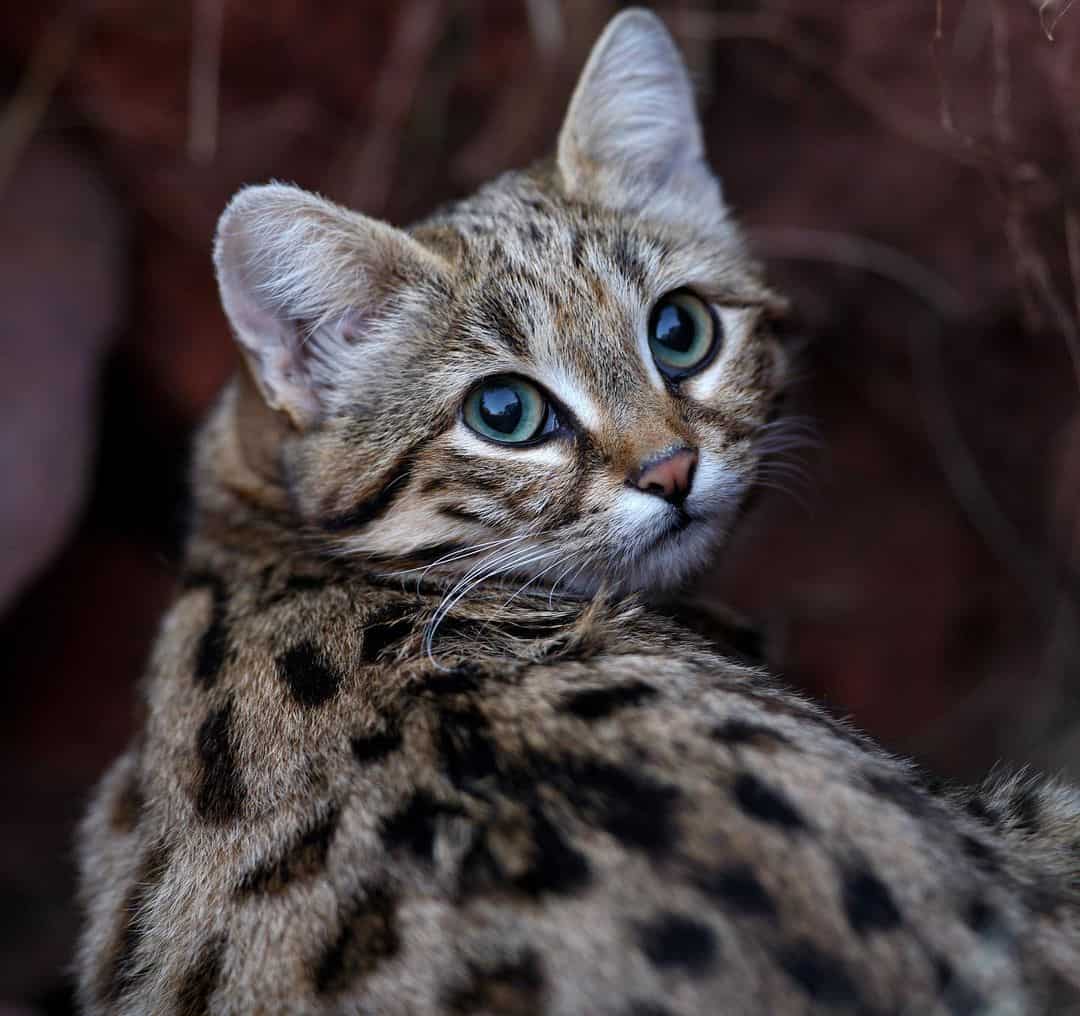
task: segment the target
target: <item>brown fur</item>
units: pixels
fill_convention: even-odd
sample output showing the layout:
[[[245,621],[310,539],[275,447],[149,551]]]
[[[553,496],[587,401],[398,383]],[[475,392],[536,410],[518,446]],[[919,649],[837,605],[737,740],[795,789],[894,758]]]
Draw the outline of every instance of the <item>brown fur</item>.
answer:
[[[765,325],[779,305],[745,254],[702,157],[685,75],[659,22],[631,11],[604,33],[575,96],[554,163],[505,177],[405,234],[284,186],[245,190],[224,215],[217,252],[224,302],[249,365],[223,397],[200,439],[194,473],[197,513],[177,600],[165,617],[141,693],[148,715],[136,742],[104,778],[79,838],[86,922],[78,958],[81,1002],[87,1013],[552,1013],[1031,1013],[1080,1011],[1080,916],[1076,854],[1080,800],[1071,789],[1035,780],[994,781],[981,791],[932,792],[917,772],[818,707],[642,605],[635,593],[677,580],[731,524],[756,469],[784,362]],[[478,379],[511,371],[533,379],[562,401],[574,425],[532,451],[485,444],[462,423],[461,402]],[[666,292],[688,286],[716,307],[725,333],[716,366],[675,386],[658,377],[642,339],[650,307]],[[652,540],[671,507],[627,484],[644,461],[673,445],[701,450],[686,539]]]

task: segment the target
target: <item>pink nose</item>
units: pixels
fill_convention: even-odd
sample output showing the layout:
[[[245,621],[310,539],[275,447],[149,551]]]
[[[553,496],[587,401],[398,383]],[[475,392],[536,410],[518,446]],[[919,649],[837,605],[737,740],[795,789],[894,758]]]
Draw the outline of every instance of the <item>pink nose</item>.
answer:
[[[636,475],[629,478],[630,483],[643,492],[655,495],[675,504],[681,504],[689,493],[699,456],[696,449],[685,447],[663,453],[658,457],[645,463]]]

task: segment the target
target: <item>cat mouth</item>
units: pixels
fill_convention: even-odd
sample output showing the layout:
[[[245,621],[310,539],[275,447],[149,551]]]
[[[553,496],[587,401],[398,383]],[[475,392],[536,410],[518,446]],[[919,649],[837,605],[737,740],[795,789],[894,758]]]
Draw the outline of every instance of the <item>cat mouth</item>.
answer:
[[[682,534],[699,520],[681,507],[675,507],[668,519],[667,524],[645,548],[646,553],[651,553],[665,548],[678,541]]]

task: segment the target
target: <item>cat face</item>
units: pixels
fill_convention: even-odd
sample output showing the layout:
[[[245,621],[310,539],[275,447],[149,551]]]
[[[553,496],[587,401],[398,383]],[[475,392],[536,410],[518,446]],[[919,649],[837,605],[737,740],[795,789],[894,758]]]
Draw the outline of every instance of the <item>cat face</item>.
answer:
[[[687,75],[669,37],[656,17],[637,10],[618,16],[599,40],[572,101],[553,163],[505,176],[406,233],[277,184],[241,191],[222,218],[216,255],[225,306],[262,396],[292,427],[279,449],[280,475],[299,525],[337,553],[468,575],[470,582],[498,576],[581,593],[605,581],[622,589],[660,587],[682,579],[726,530],[755,474],[755,444],[783,378],[783,358],[765,324],[780,303],[761,282],[722,203],[718,184],[706,165]]]

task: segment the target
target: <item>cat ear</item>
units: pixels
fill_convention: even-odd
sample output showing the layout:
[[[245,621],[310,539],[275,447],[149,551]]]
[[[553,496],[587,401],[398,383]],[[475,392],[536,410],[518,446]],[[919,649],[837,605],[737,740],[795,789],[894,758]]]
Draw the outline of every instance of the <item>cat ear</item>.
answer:
[[[219,220],[214,256],[222,302],[237,340],[265,402],[302,429],[314,423],[341,401],[343,378],[356,379],[350,369],[385,328],[385,316],[403,290],[425,287],[444,273],[442,261],[408,235],[388,225],[350,211],[293,186],[272,184],[245,188],[234,197]]]
[[[661,20],[648,10],[637,8],[622,12],[611,21],[595,45],[573,95],[558,141],[557,161],[566,191],[637,212],[659,201],[670,208],[672,202],[683,202],[685,215],[724,211],[718,183],[705,161],[703,137],[688,73],[674,42]]]

